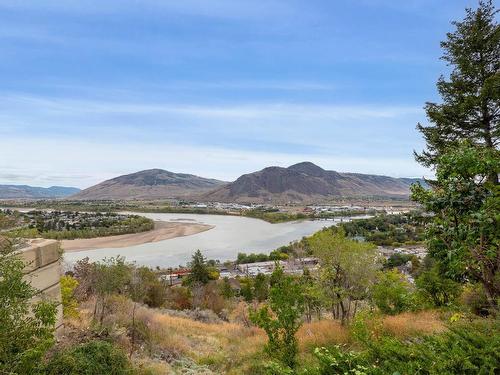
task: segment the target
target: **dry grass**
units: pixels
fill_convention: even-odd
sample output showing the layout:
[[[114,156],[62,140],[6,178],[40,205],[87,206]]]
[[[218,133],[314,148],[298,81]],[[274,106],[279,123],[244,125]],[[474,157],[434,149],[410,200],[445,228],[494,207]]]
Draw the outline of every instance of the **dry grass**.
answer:
[[[146,327],[141,330],[146,332],[147,337],[138,333],[134,362],[141,367],[149,368],[155,373],[177,373],[172,370],[174,361],[192,360],[218,370],[215,373],[241,374],[247,371],[243,368],[254,361],[250,360],[261,354],[266,338],[263,331],[254,327],[247,327],[243,324],[223,322],[219,323],[207,323],[194,320],[187,317],[173,316],[159,310],[152,309],[142,306],[137,306],[135,313],[136,326]],[[111,298],[110,311],[104,318],[104,325],[112,329],[111,333],[115,342],[128,352],[131,348],[130,331],[127,335],[127,331],[131,326],[133,304],[130,300],[119,296]],[[88,329],[92,317],[93,301],[81,305],[81,320],[72,322],[73,332],[77,328]],[[163,363],[152,361],[149,357],[152,352],[154,356],[162,358]],[[142,352],[136,350],[142,347]]]
[[[304,324],[298,331],[297,336],[299,343],[299,347],[300,351],[305,351],[317,347],[335,344],[341,344],[349,342],[349,334],[348,329],[337,321],[324,319],[324,320]]]
[[[201,365],[205,370],[208,366],[215,374],[255,374],[255,365],[266,359],[263,350],[267,339],[265,333],[258,328],[246,326],[246,306],[239,306],[233,311],[238,317],[234,322],[208,323],[194,320],[188,317],[170,315],[162,311],[139,306],[135,314],[136,324],[142,325],[146,334],[137,339],[134,361],[139,367],[151,369],[151,373],[166,374],[175,374],[176,361],[186,361]],[[445,327],[436,311],[424,311],[415,313],[405,313],[395,316],[378,317],[366,322],[375,337],[381,334],[388,333],[400,338],[406,338],[416,334],[431,334],[443,331]],[[313,361],[312,352],[314,348],[339,344],[354,344],[349,328],[341,325],[337,320],[325,319],[302,325],[297,334],[301,362]],[[124,297],[115,297],[110,306],[111,310],[104,320],[104,325],[111,328],[114,341],[120,345],[128,352],[131,348],[130,331],[133,303]],[[92,310],[93,306],[92,302],[82,307],[79,321],[72,324],[80,332],[89,331]]]
[[[400,314],[395,316],[387,316],[382,319],[382,326],[385,331],[399,338],[404,338],[412,336],[416,334],[432,334],[444,331],[446,328],[438,313],[434,311],[422,311],[413,313],[409,312]]]

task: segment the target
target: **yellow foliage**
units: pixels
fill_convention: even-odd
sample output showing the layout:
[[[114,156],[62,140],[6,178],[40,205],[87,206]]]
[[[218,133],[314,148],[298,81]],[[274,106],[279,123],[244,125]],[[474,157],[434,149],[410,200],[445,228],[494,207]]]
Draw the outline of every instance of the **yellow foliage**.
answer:
[[[60,282],[61,288],[61,293],[63,309],[63,313],[64,317],[71,318],[77,318],[79,314],[77,309],[78,303],[74,296],[74,292],[79,283],[76,279],[69,275],[61,276]]]

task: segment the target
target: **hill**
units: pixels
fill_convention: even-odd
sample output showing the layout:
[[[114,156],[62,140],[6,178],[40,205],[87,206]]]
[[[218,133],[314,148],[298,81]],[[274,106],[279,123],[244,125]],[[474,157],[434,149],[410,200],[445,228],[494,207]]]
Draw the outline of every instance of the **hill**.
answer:
[[[290,202],[318,202],[332,198],[349,197],[408,198],[410,185],[419,180],[407,178],[396,178],[385,176],[350,173],[343,173],[325,170],[311,162],[302,162],[286,168],[280,167],[269,167],[257,172],[243,175],[234,182],[224,186],[204,195],[203,199],[211,201],[260,203],[271,202],[281,203]]]
[[[48,188],[28,186],[29,185],[0,185],[0,199],[35,199],[58,198],[62,198],[67,197],[80,192],[80,189],[72,187],[54,186]]]
[[[103,182],[83,190],[77,194],[71,197],[72,199],[83,200],[154,199],[183,198],[204,193],[220,187],[226,184],[225,182],[213,179],[209,179],[189,174],[175,173],[160,169],[151,169],[117,177]]]

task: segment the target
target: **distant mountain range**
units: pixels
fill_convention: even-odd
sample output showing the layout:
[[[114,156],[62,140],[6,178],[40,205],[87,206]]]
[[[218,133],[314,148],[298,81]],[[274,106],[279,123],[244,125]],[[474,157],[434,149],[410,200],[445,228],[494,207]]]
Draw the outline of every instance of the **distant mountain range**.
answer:
[[[62,198],[70,196],[80,192],[80,189],[72,187],[54,186],[48,188],[28,186],[29,185],[0,185],[0,199],[41,199]]]
[[[243,175],[231,183],[187,174],[175,173],[159,169],[152,169],[117,177],[88,188],[70,197],[77,200],[160,199],[176,198],[206,201],[253,203],[322,202],[331,199],[346,197],[408,198],[410,185],[421,180],[408,178],[396,178],[384,176],[352,173],[342,173],[325,170],[311,162],[302,162],[286,168],[280,167],[269,167],[257,172]]]
[[[108,180],[86,189],[71,197],[72,199],[83,200],[113,200],[132,199],[141,200],[154,199],[185,198],[205,193],[214,190],[228,183],[213,179],[204,178],[189,174],[175,173],[160,169],[151,169],[121,176]]]
[[[280,167],[269,167],[257,172],[243,175],[233,182],[203,196],[203,200],[212,201],[257,203],[318,202],[341,197],[369,197],[392,198],[408,198],[410,185],[421,180],[408,178],[396,178],[384,176],[352,173],[342,173],[325,170],[310,162],[302,162],[286,168]]]

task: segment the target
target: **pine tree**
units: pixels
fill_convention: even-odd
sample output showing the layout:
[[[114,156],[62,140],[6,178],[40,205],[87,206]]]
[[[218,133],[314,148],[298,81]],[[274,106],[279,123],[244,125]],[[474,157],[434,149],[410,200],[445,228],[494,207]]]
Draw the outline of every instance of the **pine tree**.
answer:
[[[190,261],[189,265],[191,272],[188,279],[189,284],[193,285],[196,284],[207,284],[210,278],[209,275],[209,271],[207,266],[205,258],[199,249],[193,254],[191,262]]]
[[[432,125],[426,126],[418,124],[417,129],[422,132],[428,148],[419,154],[415,153],[417,161],[428,167],[435,166],[438,159],[448,148],[457,146],[463,140],[471,141],[475,145],[493,149],[499,146],[500,138],[500,28],[495,19],[497,11],[492,1],[480,1],[478,10],[467,9],[465,19],[460,22],[452,22],[456,30],[447,34],[447,40],[440,43],[444,51],[442,58],[452,69],[448,79],[441,75],[437,83],[437,89],[443,100],[441,104],[428,102],[425,107],[428,119]],[[498,184],[498,176],[491,172],[490,180]]]

